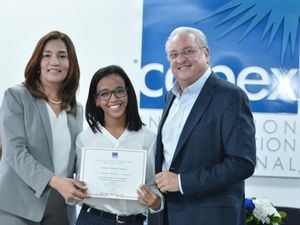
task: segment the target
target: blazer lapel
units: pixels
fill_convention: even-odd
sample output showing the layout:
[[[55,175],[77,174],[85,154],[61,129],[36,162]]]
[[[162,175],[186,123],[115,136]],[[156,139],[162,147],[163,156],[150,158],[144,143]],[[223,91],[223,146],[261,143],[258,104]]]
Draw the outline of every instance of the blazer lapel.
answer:
[[[52,133],[51,126],[48,113],[47,107],[45,101],[41,99],[36,99],[36,104],[41,118],[44,126],[43,127],[45,131],[47,138],[47,140],[50,152],[51,157],[53,160],[53,154],[52,150],[53,146],[52,139]]]
[[[201,118],[203,114],[203,113],[209,104],[215,92],[216,81],[216,77],[212,73],[204,85],[202,90],[197,98],[187,119],[180,136],[176,148],[172,161],[173,164],[174,160],[175,159],[190,135],[193,129],[198,122]]]
[[[172,104],[175,98],[175,95],[170,91],[168,94],[166,102],[166,105],[163,111],[160,123],[158,129],[159,133],[161,133],[161,130],[164,123],[166,119]]]
[[[76,155],[76,151],[75,140],[79,131],[81,130],[79,126],[80,126],[75,117],[71,114],[67,114],[68,125],[70,133],[71,139],[71,148],[69,157],[68,168],[68,173],[71,173],[73,170],[74,162],[73,164]]]
[[[74,116],[70,114],[67,114],[68,125],[69,127],[71,138],[71,143],[74,143],[75,139],[79,129],[78,126],[77,122]]]
[[[175,95],[170,91],[167,96],[166,102],[166,106],[164,108],[162,115],[161,120],[158,127],[157,142],[157,147],[155,157],[155,169],[156,173],[161,171],[164,158],[163,153],[163,147],[161,133],[162,128],[164,123],[166,119],[172,104],[173,100],[175,99]]]

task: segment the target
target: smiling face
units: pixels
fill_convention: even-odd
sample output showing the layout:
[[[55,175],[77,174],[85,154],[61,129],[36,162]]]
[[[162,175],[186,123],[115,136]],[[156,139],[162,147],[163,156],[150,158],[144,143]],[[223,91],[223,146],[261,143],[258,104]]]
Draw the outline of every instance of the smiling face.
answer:
[[[96,97],[95,102],[98,107],[101,107],[104,113],[104,123],[106,124],[110,122],[119,122],[125,125],[126,115],[126,109],[128,102],[128,97],[126,93],[125,96],[121,97],[116,97],[115,93],[111,93],[111,95],[109,99],[105,100],[101,99],[101,96]],[[112,74],[104,77],[98,82],[96,90],[97,93],[102,93],[106,91],[116,91],[121,88],[121,89],[126,87],[125,85],[125,81],[117,74]]]
[[[40,65],[40,79],[43,86],[46,87],[50,85],[61,85],[67,76],[69,68],[69,59],[66,45],[65,44],[62,40],[56,39],[58,40],[51,40],[47,42],[44,48]]]
[[[178,54],[177,58],[169,59],[172,73],[175,77],[182,91],[187,87],[193,83],[204,74],[208,67],[209,63],[209,48],[200,48],[196,43],[194,34],[182,33],[174,37],[170,42],[168,49],[168,54],[177,53],[181,53],[187,50],[191,50],[193,54],[186,55],[182,54]]]

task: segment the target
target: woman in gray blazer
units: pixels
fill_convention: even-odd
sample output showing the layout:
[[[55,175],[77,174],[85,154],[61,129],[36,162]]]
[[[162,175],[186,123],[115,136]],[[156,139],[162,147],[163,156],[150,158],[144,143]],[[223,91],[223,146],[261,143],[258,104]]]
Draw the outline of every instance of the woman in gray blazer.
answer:
[[[3,155],[0,165],[0,225],[61,225],[74,224],[75,216],[75,209],[70,206],[66,206],[65,200],[72,201],[80,201],[87,197],[85,193],[86,187],[84,183],[73,179],[75,156],[75,138],[82,129],[82,106],[76,103],[76,93],[79,83],[80,72],[74,46],[70,38],[65,34],[54,30],[42,37],[37,44],[25,70],[25,80],[23,84],[15,86],[6,90],[1,108],[0,126],[3,148]]]
[[[2,157],[2,144],[1,137],[0,138],[0,161]],[[0,134],[1,135],[1,132]]]

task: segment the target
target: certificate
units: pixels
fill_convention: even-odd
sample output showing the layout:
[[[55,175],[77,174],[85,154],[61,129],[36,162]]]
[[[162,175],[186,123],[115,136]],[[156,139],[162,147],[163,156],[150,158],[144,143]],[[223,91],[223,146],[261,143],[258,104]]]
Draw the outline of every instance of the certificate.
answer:
[[[140,149],[135,150],[131,149],[118,149],[96,148],[85,147],[82,149],[81,168],[80,179],[88,184],[88,194],[93,197],[118,199],[137,200],[138,195],[136,191],[141,184],[145,184],[146,167],[147,151]]]

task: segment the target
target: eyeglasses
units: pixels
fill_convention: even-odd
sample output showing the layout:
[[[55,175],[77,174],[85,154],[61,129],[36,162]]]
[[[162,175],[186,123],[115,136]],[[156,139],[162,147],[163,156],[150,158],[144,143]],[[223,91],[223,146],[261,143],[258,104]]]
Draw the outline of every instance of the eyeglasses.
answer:
[[[111,91],[107,89],[102,90],[95,94],[96,98],[100,98],[102,100],[109,100],[111,97],[113,92],[113,94],[114,94],[116,98],[121,98],[127,96],[127,88],[125,87],[118,87],[116,88]]]
[[[198,49],[190,48],[188,48],[180,52],[173,51],[169,52],[168,53],[168,59],[172,60],[176,59],[179,55],[182,55],[188,57],[193,55]],[[206,48],[204,47],[200,47],[200,49],[202,48]]]

